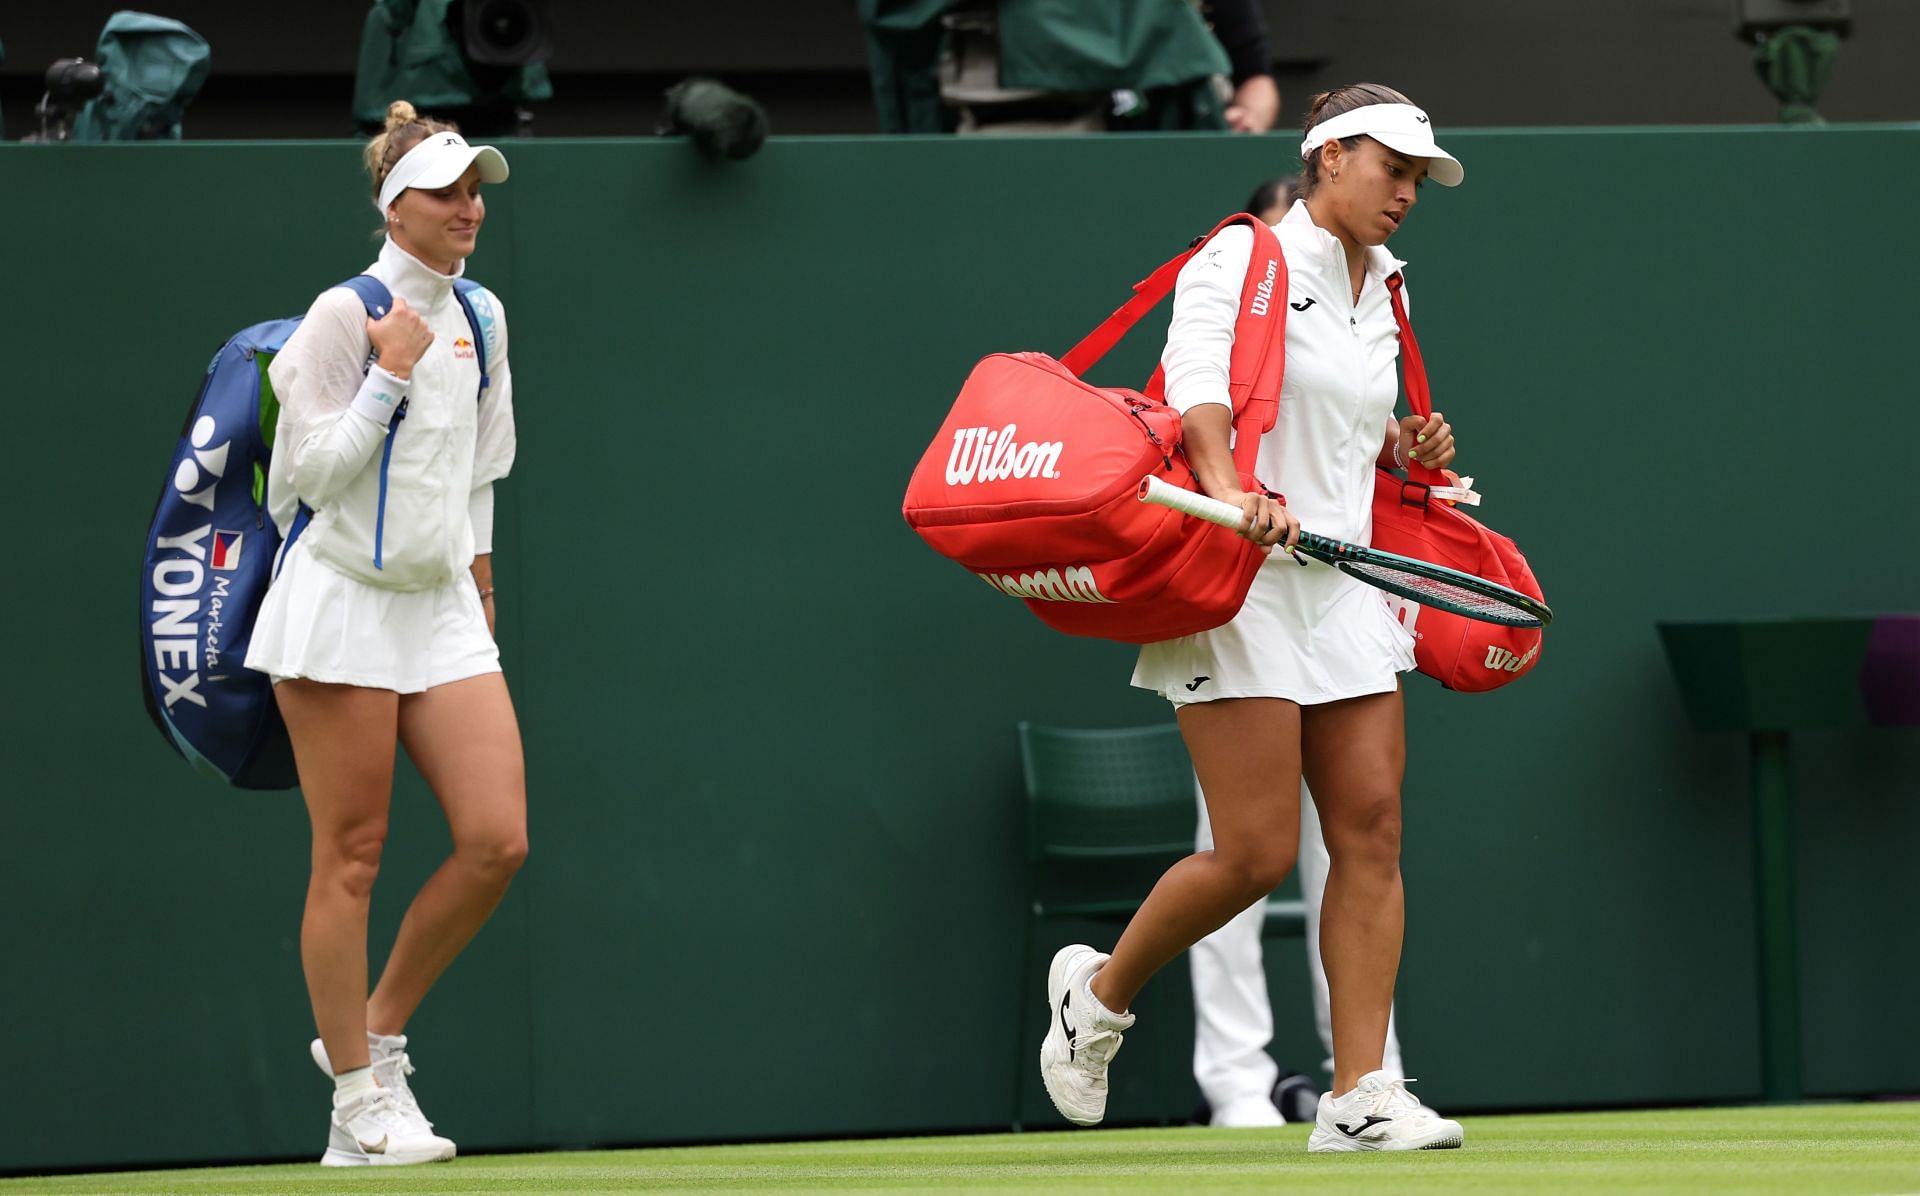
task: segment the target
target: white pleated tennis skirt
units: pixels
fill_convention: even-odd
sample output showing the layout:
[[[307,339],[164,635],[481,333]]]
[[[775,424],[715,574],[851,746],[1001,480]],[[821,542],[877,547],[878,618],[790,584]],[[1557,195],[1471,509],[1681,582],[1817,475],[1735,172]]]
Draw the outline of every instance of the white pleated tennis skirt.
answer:
[[[274,683],[293,678],[413,693],[500,669],[498,648],[487,627],[483,606],[471,573],[464,570],[447,584],[430,590],[399,592],[372,586],[338,572],[312,556],[303,540],[291,546],[257,616],[245,666],[269,674]]]
[[[1302,567],[1284,553],[1276,553],[1262,566],[1239,613],[1228,623],[1211,631],[1142,646],[1131,684],[1158,693],[1177,706],[1226,698],[1273,697],[1308,705],[1394,691],[1399,673],[1415,668],[1414,641],[1393,613],[1382,591],[1354,580],[1316,560]]]

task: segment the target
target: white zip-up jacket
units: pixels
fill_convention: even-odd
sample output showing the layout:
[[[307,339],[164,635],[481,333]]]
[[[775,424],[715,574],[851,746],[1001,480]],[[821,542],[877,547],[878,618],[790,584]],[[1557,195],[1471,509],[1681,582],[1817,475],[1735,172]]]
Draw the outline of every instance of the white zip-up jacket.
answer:
[[[370,350],[365,306],[354,292],[338,287],[322,292],[269,368],[269,379],[281,405],[268,482],[269,513],[285,533],[303,501],[315,513],[300,540],[319,561],[367,584],[402,592],[444,586],[470,565],[476,553],[491,551],[492,483],[508,474],[516,448],[506,318],[497,298],[483,288],[469,296],[485,335],[491,384],[480,396],[481,366],[471,327],[452,288],[456,275],[441,275],[388,240],[367,272],[423,317],[435,338],[405,383],[366,363]],[[391,419],[403,398],[407,407],[394,429],[382,500],[382,463]]]
[[[1261,441],[1255,473],[1265,485],[1282,493],[1305,530],[1361,544],[1370,543],[1375,465],[1398,394],[1398,332],[1384,280],[1405,264],[1381,247],[1368,249],[1366,276],[1358,303],[1354,303],[1344,253],[1336,237],[1315,225],[1304,202],[1296,202],[1276,227],[1288,269],[1286,364],[1276,425]],[[1182,268],[1164,356],[1166,400],[1182,413],[1209,402],[1229,405],[1229,359],[1244,279],[1252,256],[1253,230],[1238,224],[1219,233]],[[1292,564],[1280,553],[1273,560]]]

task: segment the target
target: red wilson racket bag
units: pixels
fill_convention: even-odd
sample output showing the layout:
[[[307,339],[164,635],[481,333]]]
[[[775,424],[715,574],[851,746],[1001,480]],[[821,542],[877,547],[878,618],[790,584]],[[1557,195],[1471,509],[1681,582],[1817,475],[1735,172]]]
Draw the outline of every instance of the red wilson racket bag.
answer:
[[[960,564],[998,592],[1023,600],[1042,621],[1063,632],[1143,644],[1219,627],[1236,614],[1267,553],[1228,530],[1137,499],[1139,483],[1149,473],[1186,489],[1199,488],[1180,450],[1180,415],[1165,403],[1158,369],[1143,391],[1096,387],[1081,377],[1175,286],[1179,270],[1212,233],[1135,285],[1135,296],[1060,359],[1031,352],[991,354],[976,365],[910,480],[903,507],[904,518],[934,550]],[[1251,473],[1260,437],[1275,421],[1285,355],[1286,268],[1274,230],[1253,217],[1239,213],[1213,230],[1244,222],[1254,229],[1255,247],[1243,292],[1230,365],[1236,463],[1246,487],[1259,488]]]
[[[1391,470],[1377,469],[1373,517],[1372,547],[1464,571],[1544,601],[1544,593],[1514,541],[1489,529],[1454,506],[1429,494],[1430,487],[1448,485],[1451,478],[1414,462],[1406,479]],[[1476,692],[1498,688],[1528,673],[1538,662],[1543,630],[1490,624],[1394,597],[1390,599],[1407,631],[1414,637],[1417,669],[1452,690]],[[1413,413],[1428,416],[1433,406],[1424,366],[1400,293],[1402,278],[1396,273],[1388,281],[1399,333],[1403,379]]]

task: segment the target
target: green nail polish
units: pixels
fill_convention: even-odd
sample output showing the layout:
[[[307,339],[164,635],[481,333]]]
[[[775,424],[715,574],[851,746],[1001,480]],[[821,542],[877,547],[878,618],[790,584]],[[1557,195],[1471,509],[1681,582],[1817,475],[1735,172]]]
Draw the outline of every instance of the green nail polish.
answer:
[[[1420,434],[1416,436],[1419,443],[1424,443],[1426,439],[1425,434]]]

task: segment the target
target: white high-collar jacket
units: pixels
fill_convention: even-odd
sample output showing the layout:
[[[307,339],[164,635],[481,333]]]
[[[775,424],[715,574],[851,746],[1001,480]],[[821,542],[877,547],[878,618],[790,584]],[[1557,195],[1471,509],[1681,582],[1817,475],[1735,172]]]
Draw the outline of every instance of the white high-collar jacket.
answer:
[[[1255,472],[1262,483],[1283,494],[1305,530],[1363,544],[1371,540],[1375,466],[1397,395],[1397,330],[1385,281],[1402,263],[1380,248],[1368,251],[1363,289],[1356,304],[1340,242],[1313,223],[1304,204],[1298,202],[1276,227],[1288,268],[1286,366],[1275,427],[1260,440]],[[1241,609],[1229,623],[1207,632],[1143,646],[1133,681],[1178,703],[1269,696],[1310,705],[1394,690],[1398,672],[1414,667],[1413,641],[1392,615],[1384,595],[1329,567],[1275,552],[1260,570]],[[1167,401],[1184,412],[1204,403],[1228,403],[1229,361],[1236,317],[1253,244],[1253,230],[1241,224],[1222,231],[1181,269],[1164,357]]]
[[[1261,441],[1255,474],[1266,486],[1282,493],[1306,530],[1361,544],[1370,541],[1375,464],[1398,393],[1398,333],[1384,279],[1405,265],[1382,247],[1368,249],[1363,291],[1355,304],[1340,241],[1313,223],[1304,202],[1296,202],[1276,227],[1288,269],[1286,365],[1276,425]],[[1163,361],[1168,403],[1183,412],[1206,402],[1228,404],[1229,358],[1244,279],[1252,255],[1253,231],[1237,224],[1212,239],[1182,268]]]
[[[470,326],[453,291],[454,276],[438,273],[388,240],[367,272],[424,318],[435,338],[404,384],[377,368],[363,376],[370,348],[365,307],[354,292],[337,286],[320,294],[268,370],[281,407],[268,484],[269,511],[284,534],[302,501],[315,512],[300,540],[316,558],[342,573],[384,589],[413,592],[446,584],[491,547],[493,482],[507,475],[515,456],[515,438],[506,318],[497,297],[483,288],[470,296],[485,336],[490,385],[480,396],[481,367]],[[407,408],[393,434],[382,518],[381,465],[390,417],[403,397]],[[380,565],[374,566],[377,531]]]

